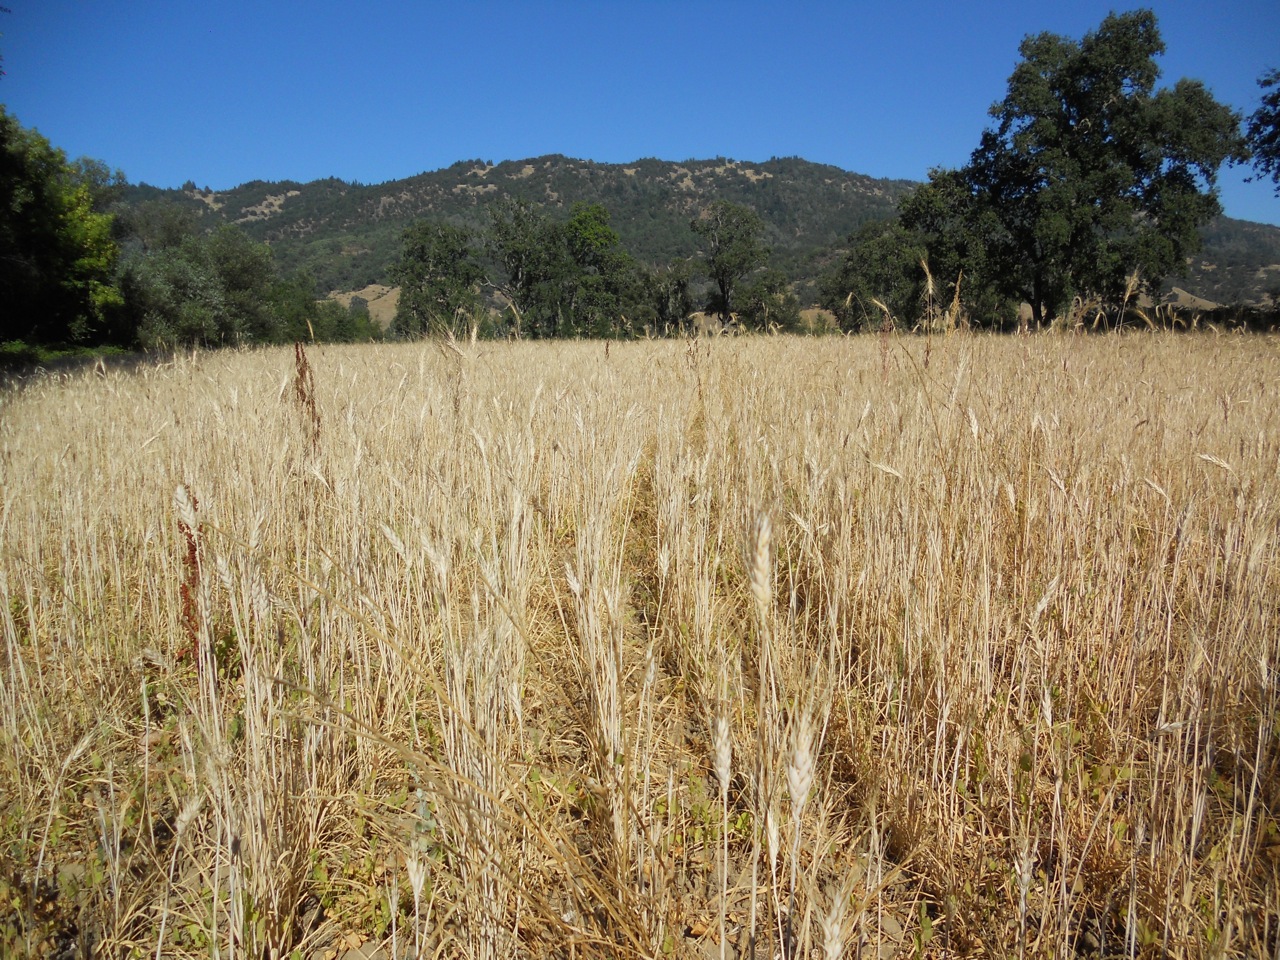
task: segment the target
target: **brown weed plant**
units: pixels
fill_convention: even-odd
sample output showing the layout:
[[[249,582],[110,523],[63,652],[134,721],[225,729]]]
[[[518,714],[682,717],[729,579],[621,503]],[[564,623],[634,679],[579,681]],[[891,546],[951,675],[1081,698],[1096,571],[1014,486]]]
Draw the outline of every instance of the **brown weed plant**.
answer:
[[[597,344],[467,344],[295,349],[292,400],[305,429],[278,415],[287,352],[196,354],[144,369],[34,377],[0,394],[0,894],[0,953],[51,956],[77,943],[102,955],[325,957],[374,940],[395,957],[924,956],[1275,956],[1280,940],[1280,630],[1280,438],[1271,416],[1280,363],[1275,339],[1181,335],[993,338],[951,334],[918,338],[755,338],[616,344],[602,365]],[[195,641],[227,650],[216,670],[197,670],[177,655]]]
[[[202,652],[200,641],[202,618],[198,610],[198,598],[201,585],[200,537],[200,526],[198,521],[199,499],[184,485],[179,485],[176,498],[178,506],[178,525],[182,555],[182,574],[179,586],[180,610],[179,620],[187,645],[176,652],[178,658],[189,657],[199,665]]]
[[[307,438],[311,453],[317,452],[320,441],[321,421],[316,399],[315,376],[302,342],[298,342],[294,344],[295,356],[295,371],[293,383],[293,396],[303,430]]]

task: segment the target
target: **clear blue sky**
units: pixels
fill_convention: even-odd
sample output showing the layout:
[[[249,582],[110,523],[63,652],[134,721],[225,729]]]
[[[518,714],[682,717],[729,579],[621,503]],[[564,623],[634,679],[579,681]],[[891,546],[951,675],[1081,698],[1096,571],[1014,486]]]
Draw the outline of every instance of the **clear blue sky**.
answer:
[[[251,179],[304,181],[329,176],[369,183],[399,178],[474,158],[496,161],[557,153],[604,162],[725,156],[745,161],[795,155],[873,176],[923,179],[931,167],[963,165],[988,122],[987,107],[1002,97],[1022,37],[1045,30],[1078,38],[1124,3],[1065,0],[1001,2],[715,2],[656,0],[621,2],[275,2],[168,0],[3,0],[0,47],[7,76],[0,78],[0,103],[73,156],[90,155],[122,169],[131,180],[174,187],[189,179],[220,190]],[[1280,4],[1277,0],[1153,1],[1168,51],[1161,63],[1167,83],[1184,76],[1202,79],[1219,99],[1248,114],[1258,105],[1257,77],[1280,64]],[[1280,224],[1280,204],[1270,183],[1245,184],[1248,168],[1224,171],[1221,196],[1229,216]]]

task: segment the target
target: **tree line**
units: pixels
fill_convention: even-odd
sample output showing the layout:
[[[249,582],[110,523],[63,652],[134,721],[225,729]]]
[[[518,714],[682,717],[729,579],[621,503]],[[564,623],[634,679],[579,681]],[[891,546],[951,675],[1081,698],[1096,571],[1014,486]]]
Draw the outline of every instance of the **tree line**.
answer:
[[[126,183],[123,173],[91,159],[70,160],[36,131],[24,128],[0,105],[0,304],[0,343],[66,347],[101,345],[146,349],[289,342],[308,339],[369,340],[380,332],[360,303],[351,308],[320,299],[314,280],[304,272],[281,274],[274,265],[270,246],[254,241],[233,225],[209,233],[199,230],[191,213],[157,203],[125,208],[118,201]]]
[[[422,220],[405,231],[402,255],[391,271],[391,280],[401,288],[398,310],[390,332],[397,337],[416,337],[432,333],[502,335],[532,338],[577,337],[618,337],[687,331],[691,315],[702,309],[718,317],[720,323],[750,329],[794,329],[800,320],[799,303],[780,273],[767,267],[769,253],[762,220],[751,208],[723,200],[712,201],[689,225],[703,246],[702,256],[655,267],[640,263],[624,248],[603,203],[576,203],[565,220],[554,219],[525,200],[507,199],[490,207],[488,228],[478,232],[448,221]]]
[[[1214,188],[1222,166],[1252,161],[1258,177],[1280,185],[1280,70],[1263,74],[1261,104],[1247,120],[1192,79],[1157,87],[1163,43],[1152,11],[1112,14],[1079,41],[1045,32],[1023,40],[1020,59],[967,164],[957,170],[937,169],[899,204],[896,217],[862,226],[832,256],[818,296],[842,330],[955,322],[1002,326],[1028,304],[1031,323],[1041,326],[1084,297],[1113,315],[1176,273],[1199,246],[1201,229],[1222,211]],[[0,339],[52,344],[108,343],[146,347],[368,339],[381,334],[357,299],[350,310],[322,299],[313,276],[278,270],[270,250],[232,225],[201,233],[192,215],[153,203],[125,209],[118,202],[124,176],[93,160],[70,161],[35,131],[24,129],[0,106],[0,297],[6,305]],[[390,336],[415,337],[436,333],[530,337],[617,337],[685,331],[698,310],[745,329],[796,329],[801,307],[785,275],[771,259],[760,215],[746,204],[714,200],[689,220],[699,255],[664,263],[642,263],[625,248],[604,203],[582,203],[558,217],[527,201],[509,198],[492,205],[483,230],[446,220],[420,220],[405,231],[389,279],[402,290]]]

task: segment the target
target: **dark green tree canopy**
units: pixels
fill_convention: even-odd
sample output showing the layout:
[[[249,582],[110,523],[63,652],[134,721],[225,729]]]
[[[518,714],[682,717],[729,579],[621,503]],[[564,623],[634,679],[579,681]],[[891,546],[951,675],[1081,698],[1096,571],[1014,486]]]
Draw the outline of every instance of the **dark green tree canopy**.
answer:
[[[758,214],[749,207],[723,200],[716,200],[691,222],[691,229],[702,241],[706,273],[716,286],[718,293],[714,306],[723,321],[728,322],[735,307],[734,294],[740,281],[765,264],[770,251],[763,241],[764,225]]]
[[[740,321],[746,329],[760,331],[793,331],[799,328],[801,316],[799,301],[785,275],[780,269],[769,267],[754,274],[737,295],[737,303]]]
[[[404,235],[402,256],[391,270],[392,282],[400,285],[400,296],[392,332],[399,337],[417,337],[429,333],[463,334],[476,322],[482,303],[479,289],[485,278],[485,271],[478,261],[472,234],[467,230],[449,223],[422,221],[407,229]]]
[[[688,318],[695,308],[692,289],[693,269],[690,260],[678,259],[672,263],[645,271],[641,278],[642,294],[645,304],[645,317],[655,331],[662,333],[682,332],[686,329]]]
[[[1260,107],[1250,117],[1247,134],[1249,145],[1252,151],[1255,169],[1263,176],[1271,179],[1275,185],[1275,193],[1280,196],[1280,69],[1272,69],[1259,79],[1259,85],[1264,91]]]
[[[113,237],[113,219],[98,207],[103,198],[92,175],[99,169],[89,161],[73,164],[36,131],[25,129],[0,105],[0,303],[4,304],[0,340],[23,339],[40,343],[76,343],[112,337],[113,313],[120,307],[120,295],[114,281],[118,249]]]
[[[627,332],[635,317],[627,316],[645,295],[637,265],[621,245],[619,234],[611,227],[609,211],[601,204],[574,204],[567,221],[555,221],[541,213],[526,201],[512,200],[492,208],[488,243],[492,254],[507,275],[502,290],[512,307],[512,322],[517,335],[534,337],[613,336]]]
[[[926,253],[921,237],[895,220],[869,223],[849,237],[850,248],[839,263],[824,278],[821,285],[821,305],[834,313],[842,330],[872,329],[884,323],[884,311],[877,304],[877,300],[895,319],[910,320],[918,310],[922,292],[923,272],[921,265]]]
[[[938,171],[904,209],[906,224],[929,232],[930,251],[983,248],[983,270],[999,295],[1030,303],[1037,325],[1063,308],[1074,294],[1094,294],[1114,303],[1135,271],[1145,285],[1157,284],[1199,246],[1198,228],[1222,211],[1213,189],[1222,163],[1245,157],[1239,115],[1216,101],[1200,82],[1186,79],[1159,90],[1157,57],[1165,50],[1153,12],[1140,10],[1110,16],[1079,42],[1048,33],[1026,38],[1004,99],[991,108],[996,124],[984,133],[968,164],[956,174]],[[931,232],[941,221],[965,225],[959,238]]]
[[[486,237],[488,250],[498,262],[506,278],[501,291],[511,306],[512,325],[515,335],[554,336],[559,311],[550,308],[554,296],[556,257],[550,247],[551,226],[546,217],[527,201],[517,199],[505,201],[490,208],[490,228]]]
[[[216,346],[279,341],[283,335],[274,295],[276,280],[270,248],[249,238],[236,226],[224,225],[210,235],[191,233],[145,253],[139,251],[127,259],[121,279],[128,310],[133,314],[138,340],[143,347],[164,349],[187,345]]]

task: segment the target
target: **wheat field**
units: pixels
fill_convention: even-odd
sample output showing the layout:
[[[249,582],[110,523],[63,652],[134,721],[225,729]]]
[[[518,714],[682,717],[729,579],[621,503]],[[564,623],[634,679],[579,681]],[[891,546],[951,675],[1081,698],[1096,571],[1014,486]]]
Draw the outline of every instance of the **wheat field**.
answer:
[[[884,337],[613,343],[433,343],[186,354],[126,369],[103,366],[9,382],[0,395],[0,950],[11,956],[513,958],[1280,957],[1280,339],[1201,335]]]

